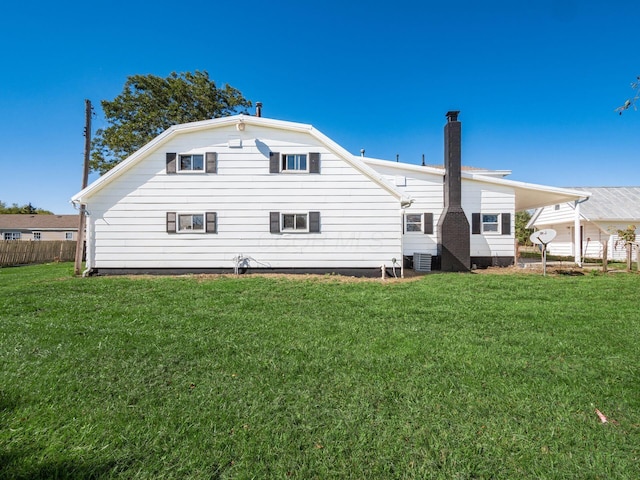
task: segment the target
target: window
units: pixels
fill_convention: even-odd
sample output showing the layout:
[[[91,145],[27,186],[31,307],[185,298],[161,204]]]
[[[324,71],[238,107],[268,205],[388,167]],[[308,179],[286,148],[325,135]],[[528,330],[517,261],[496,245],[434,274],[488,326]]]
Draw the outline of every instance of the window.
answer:
[[[560,211],[560,206],[561,205],[557,204],[554,206],[554,210],[558,211],[559,209]]]
[[[423,216],[422,214],[406,214],[405,217],[405,232],[422,232],[423,228],[422,224]]]
[[[506,212],[504,213],[472,213],[472,224],[471,233],[475,235],[478,234],[492,234],[511,235],[512,228],[511,221],[511,213]]]
[[[308,214],[295,214],[283,213],[282,216],[282,231],[308,232]]]
[[[320,153],[315,152],[311,152],[307,154],[281,154],[277,152],[269,152],[269,173],[282,173],[286,172],[293,173],[301,173],[320,174]]]
[[[191,172],[200,173],[217,173],[217,152],[207,152],[203,154],[179,154],[167,152],[166,155],[166,174],[175,174],[180,172],[187,173]]]
[[[305,172],[307,171],[307,154],[283,154],[282,157],[282,171]]]
[[[320,233],[320,212],[299,213],[290,213],[270,212],[270,233]]]
[[[73,240],[73,232],[65,232],[65,239],[68,240]]]
[[[37,240],[35,241],[41,240],[41,232],[33,232],[33,240]]]
[[[178,214],[178,232],[189,232],[204,231],[204,214]]]
[[[482,233],[493,232],[499,232],[499,214],[482,214]]]
[[[192,155],[179,155],[179,171],[183,172],[187,171],[198,172],[204,172],[204,155],[200,154],[194,154]]]
[[[9,240],[7,241],[14,240],[20,240],[21,238],[21,233],[19,232],[4,232],[4,240]]]
[[[430,234],[434,234],[433,219],[433,212],[426,212],[424,213],[412,213],[404,215],[404,233],[409,233],[413,232],[417,233]]]
[[[186,213],[166,212],[166,229],[167,233],[217,233],[217,216],[216,212],[197,213]]]

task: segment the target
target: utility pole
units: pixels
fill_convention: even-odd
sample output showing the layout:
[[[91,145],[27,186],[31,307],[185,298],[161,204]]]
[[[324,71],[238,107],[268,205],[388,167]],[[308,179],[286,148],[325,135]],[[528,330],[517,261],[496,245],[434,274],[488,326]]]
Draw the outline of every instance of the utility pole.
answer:
[[[85,98],[85,127],[84,134],[85,138],[84,161],[82,183],[82,189],[86,188],[88,183],[89,169],[89,163],[91,144],[91,122],[92,108],[91,101]],[[86,219],[85,205],[80,205],[79,216],[79,223],[75,259],[75,266],[74,271],[75,275],[79,275],[81,272],[82,259],[84,250]]]

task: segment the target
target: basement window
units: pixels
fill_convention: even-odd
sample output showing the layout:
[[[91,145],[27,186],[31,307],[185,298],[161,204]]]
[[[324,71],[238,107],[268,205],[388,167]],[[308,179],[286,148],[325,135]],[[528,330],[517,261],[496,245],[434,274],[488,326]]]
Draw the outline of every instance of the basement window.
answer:
[[[191,154],[189,155],[179,155],[179,172],[204,172],[204,154]]]

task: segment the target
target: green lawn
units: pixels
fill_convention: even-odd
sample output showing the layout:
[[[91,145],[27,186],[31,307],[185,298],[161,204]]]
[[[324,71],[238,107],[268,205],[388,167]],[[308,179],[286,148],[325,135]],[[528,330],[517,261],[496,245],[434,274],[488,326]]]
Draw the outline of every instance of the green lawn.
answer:
[[[289,279],[252,276],[234,277],[73,278],[71,264],[0,269],[0,478],[23,479],[66,478],[275,478],[314,479],[440,478],[444,479],[633,478],[640,477],[640,274],[564,276],[467,274],[433,274],[411,282],[341,282],[334,277]],[[594,409],[598,408],[614,422],[601,424]]]

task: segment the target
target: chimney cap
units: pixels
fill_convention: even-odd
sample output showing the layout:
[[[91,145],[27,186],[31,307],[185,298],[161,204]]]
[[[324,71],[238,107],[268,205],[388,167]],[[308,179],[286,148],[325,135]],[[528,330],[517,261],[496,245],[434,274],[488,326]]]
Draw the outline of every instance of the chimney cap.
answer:
[[[458,115],[460,112],[461,111],[456,111],[455,110],[447,112],[446,117],[447,117],[449,122],[454,122],[458,121]]]

